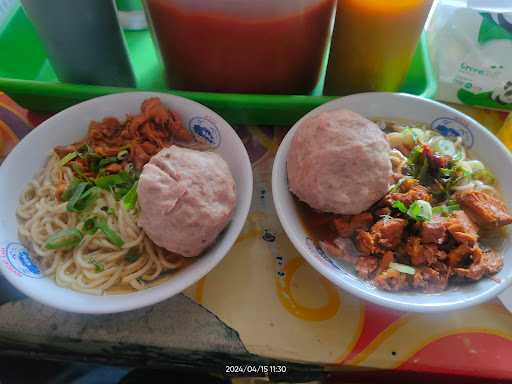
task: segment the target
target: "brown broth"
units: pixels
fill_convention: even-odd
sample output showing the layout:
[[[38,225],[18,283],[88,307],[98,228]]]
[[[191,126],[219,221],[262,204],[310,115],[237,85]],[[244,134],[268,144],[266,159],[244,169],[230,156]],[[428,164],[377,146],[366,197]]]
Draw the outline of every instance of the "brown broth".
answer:
[[[295,205],[301,221],[309,237],[316,242],[323,241],[333,241],[338,235],[332,224],[332,221],[336,215],[329,213],[321,212],[312,208],[311,207],[294,196]]]
[[[195,262],[197,258],[185,258],[181,267],[177,269],[168,271],[162,273],[159,277],[152,281],[147,283],[142,291],[151,288],[158,286],[170,280],[176,273],[181,271],[189,266]],[[141,291],[134,289],[130,284],[118,284],[105,291],[105,295],[117,295],[137,292]]]

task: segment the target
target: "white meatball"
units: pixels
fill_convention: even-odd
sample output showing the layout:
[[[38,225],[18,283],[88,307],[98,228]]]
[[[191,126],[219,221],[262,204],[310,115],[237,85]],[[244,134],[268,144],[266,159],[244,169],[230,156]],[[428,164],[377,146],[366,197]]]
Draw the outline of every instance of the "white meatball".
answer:
[[[387,191],[392,170],[389,156],[390,148],[384,134],[376,124],[353,112],[346,110],[339,110],[333,112],[323,113],[304,122],[298,129],[293,137],[287,161],[289,188],[297,197],[315,209],[342,214],[357,214],[367,209],[382,197]]]
[[[138,200],[140,207],[139,224],[154,243],[172,252],[188,257],[197,256],[213,243],[217,237],[230,221],[236,205],[236,184],[227,164],[218,154],[172,146],[161,151],[145,165],[139,181],[138,192]]]

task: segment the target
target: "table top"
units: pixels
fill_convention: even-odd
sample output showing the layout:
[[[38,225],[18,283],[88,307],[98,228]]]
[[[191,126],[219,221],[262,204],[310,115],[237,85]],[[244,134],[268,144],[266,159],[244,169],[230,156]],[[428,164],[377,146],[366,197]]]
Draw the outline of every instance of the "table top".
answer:
[[[361,368],[466,375],[490,378],[512,378],[512,315],[499,303],[495,301],[461,311],[437,314],[412,314],[393,311],[360,300],[338,289],[312,269],[295,250],[284,233],[272,205],[270,179],[272,160],[285,131],[281,128],[244,126],[237,129],[250,155],[254,171],[255,187],[251,211],[246,226],[232,250],[212,272],[182,294],[151,307],[126,313],[103,316],[71,314],[49,308],[23,297],[0,278],[0,341],[3,352],[36,354],[42,357],[65,359],[89,358],[98,361],[190,367],[206,367],[222,372],[227,364],[285,363],[299,370],[320,373],[322,369]],[[41,118],[16,105],[4,95],[0,96],[0,153],[13,147],[30,125],[39,122]],[[507,115],[495,112],[468,111],[494,131],[502,125]]]

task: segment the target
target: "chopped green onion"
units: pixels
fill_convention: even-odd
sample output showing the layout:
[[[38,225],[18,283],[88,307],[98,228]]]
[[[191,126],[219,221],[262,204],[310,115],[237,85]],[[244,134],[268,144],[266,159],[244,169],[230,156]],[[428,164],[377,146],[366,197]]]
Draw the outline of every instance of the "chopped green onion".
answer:
[[[76,151],[69,153],[62,158],[59,162],[59,166],[61,166],[61,167],[65,165],[70,161],[74,159],[78,156],[78,152]]]
[[[95,272],[98,273],[103,272],[105,269],[103,264],[99,262],[93,257],[92,257],[87,261],[95,266]]]
[[[124,242],[120,236],[115,231],[111,229],[106,221],[107,220],[98,220],[97,225],[98,227],[112,244],[120,248],[124,245]]]
[[[91,155],[95,155],[95,153],[93,149],[87,144],[83,144],[78,150],[78,153],[81,158],[83,159]]]
[[[86,182],[81,182],[75,188],[71,197],[68,202],[67,206],[67,210],[71,212],[81,212],[88,208],[91,204],[98,196],[99,189]]]
[[[453,158],[457,153],[456,147],[455,146],[453,142],[447,139],[439,139],[431,146],[432,150],[436,153],[443,155],[449,156]]]
[[[80,165],[75,162],[70,165],[75,172],[81,179],[88,180],[87,175],[86,177]]]
[[[127,172],[122,171],[118,173],[110,175],[102,176],[97,177],[95,181],[95,185],[103,189],[107,189],[112,188],[119,185],[127,184],[131,184],[134,180]]]
[[[430,204],[426,201],[422,200],[415,200],[410,206],[406,214],[411,218],[417,221],[430,221],[432,218],[432,208]]]
[[[137,261],[140,257],[140,255],[135,248],[131,248],[125,256],[125,260],[129,262],[129,263],[133,263]]]
[[[393,202],[392,207],[397,209],[401,212],[405,214],[406,214],[408,210],[404,203],[400,201],[397,200]]]
[[[446,209],[448,213],[455,211],[461,210],[461,208],[459,204],[450,204],[452,205],[448,205],[447,204]]]
[[[413,165],[417,163],[418,160],[423,152],[423,146],[421,145],[416,145],[411,151],[408,156],[407,159],[409,165]]]
[[[138,194],[137,190],[138,182],[135,182],[128,192],[124,195],[123,200],[124,205],[127,210],[131,210],[135,208],[137,202]]]
[[[124,150],[119,151],[117,155],[117,159],[120,160],[121,160],[125,159],[128,155],[129,154],[128,150],[124,149]]]
[[[493,173],[486,169],[481,169],[483,170],[478,170],[473,172],[473,176],[474,178],[483,182],[490,185],[495,185],[496,183],[496,179]]]
[[[99,161],[98,166],[100,168],[102,168],[113,163],[117,163],[118,162],[118,158],[116,157],[105,157],[107,158],[103,158]]]
[[[432,214],[434,215],[438,214],[442,214],[446,212],[446,206],[437,206],[432,208]]]
[[[429,170],[429,162],[427,157],[425,156],[424,155],[422,165],[417,174],[416,177],[420,182],[424,182]]]
[[[83,237],[82,233],[76,228],[66,229],[60,231],[49,237],[49,238],[45,245],[47,249],[54,250],[64,249],[71,248],[77,245],[82,241]]]
[[[94,235],[97,231],[98,230],[97,221],[96,217],[91,217],[84,222],[82,226],[82,231],[87,234],[92,235]]]
[[[451,177],[451,176],[453,173],[453,169],[451,168],[440,168],[439,171],[441,175],[441,176],[446,177]]]
[[[456,165],[454,170],[457,176],[461,176],[465,178],[468,178],[472,176],[473,172],[473,170],[471,166],[468,162],[464,161],[457,161]]]
[[[454,211],[461,210],[461,208],[459,204],[455,203],[456,204],[452,204],[437,206],[432,208],[432,214],[446,214],[450,213]]]
[[[74,188],[71,196],[68,201],[67,208],[68,211],[77,211],[75,208],[76,205],[85,191],[89,184],[86,182],[79,182]]]
[[[415,275],[416,271],[413,267],[403,264],[392,262],[389,265],[390,268],[395,270],[401,273],[409,274],[411,275]]]
[[[76,189],[80,183],[80,180],[75,178],[73,178],[65,191],[63,192],[62,197],[62,201],[69,201],[69,200],[74,193]]]

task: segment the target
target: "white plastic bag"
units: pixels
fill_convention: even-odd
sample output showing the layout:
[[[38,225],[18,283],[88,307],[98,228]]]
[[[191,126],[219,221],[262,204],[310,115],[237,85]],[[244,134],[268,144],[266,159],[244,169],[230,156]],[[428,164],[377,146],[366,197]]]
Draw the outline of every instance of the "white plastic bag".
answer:
[[[496,109],[512,110],[512,0],[443,0],[438,4],[428,29],[430,51],[438,81],[437,99],[445,101]]]

